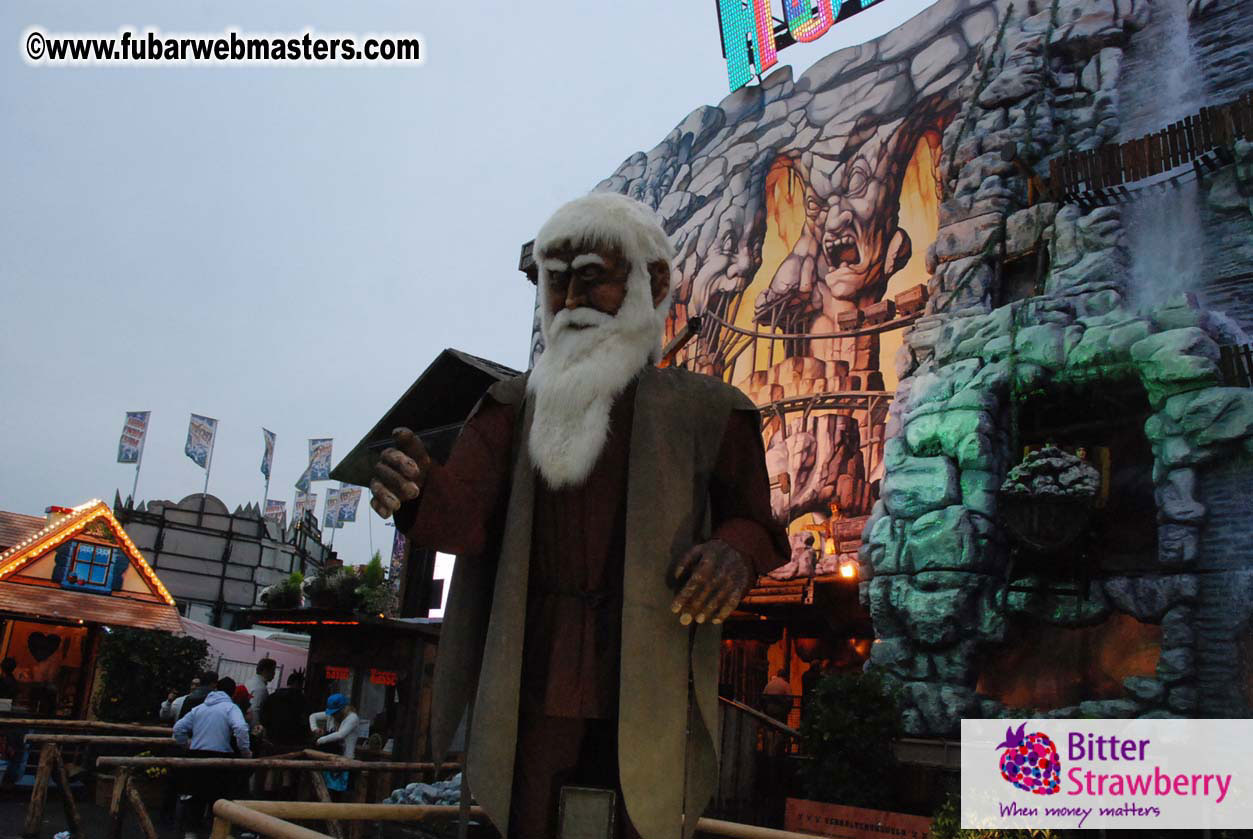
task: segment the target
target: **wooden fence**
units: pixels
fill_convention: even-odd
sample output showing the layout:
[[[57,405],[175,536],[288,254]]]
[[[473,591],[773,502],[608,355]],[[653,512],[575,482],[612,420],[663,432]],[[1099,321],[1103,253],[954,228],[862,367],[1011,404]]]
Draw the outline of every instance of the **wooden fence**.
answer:
[[[213,806],[214,824],[210,839],[229,839],[232,827],[240,827],[260,835],[285,839],[334,839],[332,837],[292,823],[291,819],[334,822],[339,821],[357,822],[362,821],[421,822],[435,816],[452,817],[457,815],[458,806],[386,805],[301,802],[237,801],[221,798]],[[742,824],[701,817],[697,823],[697,835],[730,839],[813,839],[812,835]],[[482,815],[478,807],[472,807],[471,814]]]
[[[53,772],[60,788],[62,801],[70,831],[75,834],[81,833],[82,822],[73,796],[64,748],[81,747],[87,757],[81,762],[90,763],[99,749],[141,749],[148,751],[182,747],[173,740],[167,731],[166,736],[140,737],[116,735],[64,734],[27,734],[25,740],[29,745],[39,747],[39,760],[24,822],[23,837],[35,837],[39,835],[46,803],[48,787],[53,778]]]
[[[97,765],[102,768],[111,767],[116,771],[110,806],[107,839],[120,839],[127,804],[137,820],[146,839],[159,839],[144,802],[131,782],[136,771],[156,767],[172,770],[272,771],[286,770],[304,774],[320,802],[333,805],[323,772],[347,771],[359,775],[352,792],[356,804],[365,805],[366,799],[373,794],[371,780],[383,776],[390,780],[393,773],[405,774],[422,773],[433,780],[440,770],[461,769],[461,764],[418,762],[349,760],[313,750],[305,750],[289,756],[262,758],[106,757],[98,758]],[[361,839],[362,824],[353,824],[346,834],[337,818],[331,816],[326,822],[331,839]]]
[[[1253,91],[1228,104],[1205,108],[1155,133],[1122,143],[1109,143],[1092,150],[1072,152],[1049,161],[1049,189],[1053,195],[1063,197],[1118,187],[1123,184],[1151,177],[1185,165],[1196,164],[1212,152],[1224,158],[1236,139],[1253,138]]]
[[[1253,345],[1245,344],[1243,345],[1221,345],[1219,365],[1224,384],[1231,387],[1253,387]]]

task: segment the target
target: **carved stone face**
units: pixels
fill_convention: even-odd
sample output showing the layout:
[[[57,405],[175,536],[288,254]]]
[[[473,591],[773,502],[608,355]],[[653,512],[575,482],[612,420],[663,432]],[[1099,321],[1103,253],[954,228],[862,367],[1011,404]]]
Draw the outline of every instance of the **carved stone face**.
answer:
[[[697,311],[705,311],[711,300],[743,291],[751,282],[762,262],[762,244],[766,228],[764,203],[759,195],[734,195],[728,192],[711,217],[702,225],[693,242],[698,261],[694,264],[690,279],[685,276],[683,286],[691,289],[687,298],[680,292],[681,302],[688,302]]]
[[[828,332],[840,311],[878,301],[891,275],[903,268],[910,255],[910,240],[898,223],[901,177],[912,150],[897,142],[893,131],[875,134],[844,159],[837,162],[814,158],[811,163],[805,200],[806,226],[801,236],[773,278],[770,286],[755,302],[758,323],[768,322],[775,307],[806,314],[811,323],[800,326],[807,329],[815,319],[825,316]]]
[[[828,293],[836,299],[856,301],[882,293],[887,281],[890,259],[888,244],[905,235],[897,224],[899,185],[888,183],[886,176],[891,161],[867,158],[864,148],[848,163],[833,173],[836,188],[826,199],[820,244],[825,270],[820,272]],[[903,266],[903,261],[900,266],[892,266],[891,273]]]

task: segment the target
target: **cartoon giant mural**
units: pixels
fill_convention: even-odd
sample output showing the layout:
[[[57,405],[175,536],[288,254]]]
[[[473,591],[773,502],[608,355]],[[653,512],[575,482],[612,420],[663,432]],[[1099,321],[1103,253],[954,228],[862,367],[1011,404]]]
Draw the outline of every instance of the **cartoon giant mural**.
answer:
[[[635,153],[595,188],[629,194],[656,208],[677,248],[668,339],[690,335],[673,362],[733,382],[762,409],[774,512],[792,531],[794,558],[775,577],[814,580],[850,566],[874,626],[867,664],[899,684],[909,733],[952,735],[963,716],[993,716],[1028,707],[1053,716],[1246,715],[1253,704],[1253,571],[1237,547],[1253,537],[1253,522],[1239,513],[1253,470],[1253,377],[1243,359],[1253,321],[1253,93],[1253,19],[1230,0],[941,0],[877,40],[832,53],[795,79],[787,66],[688,116],[651,151]]]
[[[896,375],[890,364],[903,328],[918,314],[925,297],[924,251],[935,235],[939,190],[937,176],[941,135],[956,113],[959,84],[969,77],[981,44],[995,34],[999,20],[996,2],[940,3],[885,39],[831,55],[794,82],[788,66],[775,71],[756,86],[742,88],[717,106],[697,109],[651,152],[634,155],[597,188],[624,192],[656,206],[676,241],[675,304],[669,335],[699,316],[701,334],[681,352],[681,364],[732,381],[771,413],[766,433],[775,513],[794,525],[796,543],[803,558],[804,524],[822,523],[834,514],[851,519],[870,513],[883,473],[884,426]],[[898,317],[893,296],[913,287],[914,309]],[[818,573],[831,573],[838,560],[838,550],[819,550]],[[779,572],[781,577],[813,570],[800,560]]]

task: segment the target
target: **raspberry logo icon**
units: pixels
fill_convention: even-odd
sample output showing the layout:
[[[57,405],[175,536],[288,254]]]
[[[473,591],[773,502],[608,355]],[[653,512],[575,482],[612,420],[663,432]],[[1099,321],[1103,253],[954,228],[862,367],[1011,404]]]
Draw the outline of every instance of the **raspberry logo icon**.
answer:
[[[1012,727],[1007,728],[1005,740],[995,748],[1002,749],[999,766],[1002,777],[1014,786],[1034,794],[1049,795],[1058,793],[1060,784],[1060,763],[1056,744],[1043,732],[1025,733],[1026,722],[1015,731]]]

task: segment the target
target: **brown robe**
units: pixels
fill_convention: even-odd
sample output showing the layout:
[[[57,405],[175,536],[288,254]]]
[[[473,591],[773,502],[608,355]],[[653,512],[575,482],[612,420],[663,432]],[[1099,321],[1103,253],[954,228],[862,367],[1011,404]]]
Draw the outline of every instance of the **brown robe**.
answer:
[[[627,538],[628,477],[633,461],[649,459],[633,442],[639,396],[634,384],[614,404],[607,444],[587,481],[579,488],[554,491],[516,461],[524,445],[521,387],[495,389],[471,419],[445,467],[432,467],[420,503],[397,516],[413,543],[468,557],[463,564],[489,565],[512,499],[509,476],[514,469],[513,486],[523,480],[530,509],[529,552],[518,692],[511,718],[518,737],[530,752],[516,755],[520,777],[525,762],[529,786],[516,785],[513,793],[527,797],[548,795],[548,803],[513,801],[513,821],[531,821],[554,804],[555,789],[541,776],[578,762],[580,747],[564,742],[589,730],[578,721],[616,719],[620,692],[619,676]],[[781,563],[782,533],[772,521],[757,415],[745,399],[712,379],[650,369],[644,376],[645,397],[656,396],[654,380],[700,379],[700,391],[720,392],[724,412],[713,423],[715,449],[706,438],[705,492],[710,536],[728,542],[764,573]],[[544,742],[543,730],[564,741],[538,753],[534,745]],[[517,823],[510,835],[542,834],[537,826]],[[675,403],[673,410],[705,411],[698,398],[685,408]],[[501,804],[487,812],[502,829]],[[674,434],[694,431],[676,418]],[[496,797],[474,786],[480,801]],[[472,747],[470,775],[473,784],[477,775]],[[521,593],[516,585],[507,587],[513,601]],[[593,727],[594,739],[604,740],[601,727]],[[451,650],[442,649],[441,670]],[[476,715],[475,731],[487,724]],[[633,814],[639,802],[626,801]],[[483,670],[489,680],[498,674]],[[686,628],[681,643],[686,653]]]

